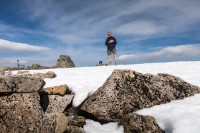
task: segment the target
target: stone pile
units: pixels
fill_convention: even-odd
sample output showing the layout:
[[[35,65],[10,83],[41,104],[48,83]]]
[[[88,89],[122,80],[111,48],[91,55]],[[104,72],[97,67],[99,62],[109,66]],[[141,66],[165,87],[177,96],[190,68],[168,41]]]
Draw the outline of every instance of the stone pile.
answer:
[[[67,85],[58,86],[52,87],[50,93],[48,93],[48,89],[44,89],[43,87],[45,84],[44,80],[40,78],[26,77],[14,75],[8,76],[0,77],[0,128],[2,133],[22,133],[26,132],[41,133],[61,133],[65,131],[69,126],[68,119],[63,113],[67,107],[71,105],[72,100],[74,96],[68,89]]]
[[[53,128],[51,124],[50,126],[44,119],[43,120],[44,114],[40,105],[40,97],[38,92],[41,90],[44,85],[44,81],[40,79],[35,79],[24,77],[26,78],[18,77],[4,77],[0,79],[0,115],[0,127],[1,131],[6,133],[7,132],[11,133],[18,132],[51,132]],[[52,120],[48,120],[49,123]]]
[[[60,55],[58,60],[57,61],[57,65],[56,63],[55,68],[68,68],[75,67],[75,65],[70,56],[64,55]]]

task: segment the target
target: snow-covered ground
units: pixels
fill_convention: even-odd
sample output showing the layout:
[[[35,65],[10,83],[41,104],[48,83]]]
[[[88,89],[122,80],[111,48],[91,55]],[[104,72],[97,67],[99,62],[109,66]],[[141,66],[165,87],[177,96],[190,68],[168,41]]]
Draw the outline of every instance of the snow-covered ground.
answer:
[[[82,67],[59,69],[33,70],[30,73],[36,73],[40,72],[43,73],[49,71],[53,71],[56,73],[57,77],[53,79],[45,79],[46,83],[45,87],[55,86],[58,85],[67,84],[70,88],[75,94],[73,102],[73,106],[78,106],[88,95],[93,93],[96,90],[103,84],[114,69],[129,69],[137,71],[143,73],[149,73],[153,74],[162,73],[166,73],[174,75],[180,77],[184,80],[190,83],[195,85],[200,86],[200,61],[195,61],[193,62],[181,62],[159,63],[152,63],[142,64],[126,65],[110,66],[88,67]],[[154,116],[160,127],[169,133],[196,133],[200,132],[200,94],[195,94],[197,95],[181,100],[175,100],[169,103],[152,107],[150,108],[144,109],[137,111],[138,114]],[[86,133],[123,133],[123,126],[118,127],[116,123],[110,123],[103,125],[100,124],[91,120],[87,120],[84,129]]]

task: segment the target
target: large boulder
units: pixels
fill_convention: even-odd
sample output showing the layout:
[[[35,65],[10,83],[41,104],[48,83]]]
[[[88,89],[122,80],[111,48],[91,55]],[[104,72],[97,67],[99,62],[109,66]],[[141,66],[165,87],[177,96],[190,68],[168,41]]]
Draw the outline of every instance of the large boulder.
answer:
[[[2,94],[1,92],[0,99],[0,128],[2,133],[18,133],[33,132],[37,133],[41,132],[43,133],[54,132],[55,130],[54,124],[49,123],[53,121],[45,117],[44,116],[42,109],[39,102],[40,101],[40,97],[38,93],[36,92],[32,92],[34,93],[22,93],[6,94]]]
[[[37,78],[22,77],[18,76],[14,77],[8,76],[3,76],[5,77],[0,77],[0,93],[4,93],[6,92],[10,93],[17,92],[34,92],[41,91],[41,90],[45,84],[45,81],[43,79]]]
[[[156,105],[169,102],[172,100],[179,99],[193,95],[200,92],[200,88],[184,81],[181,78],[167,74],[160,74],[156,75],[148,74],[143,74],[135,71],[129,70],[114,70],[112,74],[111,74],[103,85],[87,99],[86,99],[80,109],[80,113],[95,120],[102,122],[117,121],[123,117],[123,116],[136,111],[143,108],[147,108]]]
[[[60,55],[59,60],[58,58],[57,63],[55,67],[58,68],[68,68],[75,67],[75,65],[70,56],[64,55]]]
[[[165,131],[161,129],[157,123],[156,122],[155,118],[150,116],[145,116],[139,115],[135,113],[130,113],[132,114],[129,114],[125,116],[120,120],[119,124],[122,125],[123,125],[124,129],[124,133],[165,133]]]

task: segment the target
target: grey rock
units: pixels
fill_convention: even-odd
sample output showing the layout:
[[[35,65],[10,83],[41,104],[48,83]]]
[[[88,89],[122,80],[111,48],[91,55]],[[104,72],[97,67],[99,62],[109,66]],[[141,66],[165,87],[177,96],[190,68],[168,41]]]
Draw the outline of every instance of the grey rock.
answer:
[[[70,56],[64,55],[60,55],[59,60],[58,58],[57,63],[55,67],[58,68],[68,68],[75,67],[75,65]]]
[[[82,113],[83,115],[91,118],[95,120],[95,119],[103,123],[103,122],[116,121],[120,120],[123,116],[136,111],[143,108],[147,108],[156,105],[169,102],[172,100],[179,99],[193,95],[200,92],[200,88],[184,81],[181,78],[167,74],[160,74],[156,75],[148,74],[143,74],[135,71],[129,70],[114,70],[110,77],[106,81],[99,89],[90,96],[86,100],[81,107],[80,114]]]
[[[49,78],[55,78],[56,76],[56,75],[53,71],[49,71],[45,73],[36,73],[32,74],[28,73],[25,71],[20,71],[15,75],[11,75],[17,77],[21,77],[36,78],[42,78],[40,79]]]
[[[157,123],[156,122],[155,118],[150,116],[145,116],[139,115],[135,113],[130,113],[132,114],[129,114],[125,116],[120,120],[119,124],[122,125],[123,125],[124,129],[124,133],[165,133],[165,131],[161,129]]]
[[[37,78],[43,78],[41,79],[48,78],[55,78],[56,76],[56,75],[53,71],[49,71],[45,73],[38,73],[30,75],[30,77]]]
[[[85,120],[86,122],[86,118],[82,116],[72,116],[74,117],[69,117],[69,124],[73,126],[82,127],[86,124]]]
[[[65,131],[65,133],[84,133],[84,132],[83,128],[75,126],[71,126],[69,125]]]
[[[40,103],[45,113],[54,113],[56,112],[61,113],[65,110],[68,105],[70,105],[73,99],[74,95],[72,94],[70,95],[66,95],[62,96],[58,95],[41,95],[41,99]]]
[[[28,74],[31,72],[27,70],[18,70],[17,75]]]
[[[4,77],[0,77],[0,93],[4,93],[9,92],[9,93],[16,92],[26,92],[26,93],[30,92],[34,92],[41,91],[41,90],[45,84],[45,81],[41,79],[37,78],[21,77],[15,76],[17,77],[11,76],[6,76]]]

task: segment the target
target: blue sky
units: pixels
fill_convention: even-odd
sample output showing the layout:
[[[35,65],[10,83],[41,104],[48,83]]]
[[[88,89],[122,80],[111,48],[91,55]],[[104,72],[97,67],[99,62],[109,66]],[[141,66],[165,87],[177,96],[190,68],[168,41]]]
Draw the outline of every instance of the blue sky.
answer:
[[[119,64],[129,64],[153,62],[180,61],[187,61],[200,60],[200,0],[141,0],[101,0],[97,1],[93,0],[34,0],[0,0],[0,66],[16,66],[18,58],[22,64],[29,65],[36,63],[42,65],[51,66],[55,65],[60,54],[70,55],[76,66],[95,66],[101,59],[104,64],[108,62],[105,43],[108,31],[112,31],[118,42],[117,47],[117,56]]]

